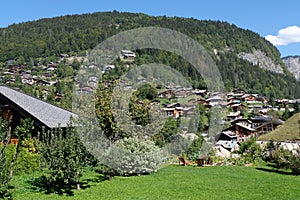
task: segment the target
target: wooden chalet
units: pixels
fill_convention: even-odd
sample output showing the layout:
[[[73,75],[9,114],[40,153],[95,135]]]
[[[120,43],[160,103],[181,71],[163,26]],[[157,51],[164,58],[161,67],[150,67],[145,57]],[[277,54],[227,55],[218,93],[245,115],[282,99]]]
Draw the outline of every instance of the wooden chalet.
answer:
[[[252,123],[256,130],[256,132],[257,136],[261,135],[265,133],[270,132],[276,129],[277,127],[278,126],[283,124],[285,122],[279,119],[275,119],[270,117],[262,116],[256,116],[258,117],[251,118]]]
[[[48,129],[59,128],[65,128],[69,125],[71,118],[76,118],[77,115],[69,111],[56,106],[36,98],[13,89],[6,86],[0,86],[0,107],[2,115],[2,119],[6,120],[9,124],[8,132],[12,133],[11,143],[17,143],[17,138],[13,134],[15,129],[20,123],[21,119],[25,118],[29,118],[34,121],[35,129],[35,133],[42,130],[43,128]]]

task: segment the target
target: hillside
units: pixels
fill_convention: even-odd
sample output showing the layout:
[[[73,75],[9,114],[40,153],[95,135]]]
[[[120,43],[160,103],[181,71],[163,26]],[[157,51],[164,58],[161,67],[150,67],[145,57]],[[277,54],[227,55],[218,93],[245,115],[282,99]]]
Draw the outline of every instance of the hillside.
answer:
[[[300,85],[281,61],[279,51],[269,42],[255,33],[249,30],[245,30],[227,22],[200,20],[177,17],[154,17],[143,14],[121,13],[115,11],[113,12],[108,12],[78,15],[72,15],[40,20],[18,24],[14,24],[6,28],[0,29],[0,66],[4,66],[9,59],[24,60],[27,64],[34,65],[39,58],[43,58],[65,54],[80,56],[85,56],[87,51],[91,50],[98,44],[107,38],[116,34],[122,31],[140,27],[157,26],[176,30],[186,34],[201,43],[212,56],[220,70],[225,86],[228,91],[234,88],[242,88],[247,90],[252,93],[257,93],[272,98],[281,98],[285,97],[289,98],[300,97]],[[167,64],[182,72],[184,76],[189,77],[194,88],[204,88],[205,86],[200,75],[191,68],[190,64],[185,61],[180,60],[178,56],[172,54],[161,50],[139,50],[137,62],[139,64],[154,62]]]
[[[300,139],[300,113],[297,113],[286,121],[285,124],[284,124],[273,131],[269,133],[258,138],[260,140],[264,140],[283,141],[295,141],[295,140],[299,141]]]
[[[300,80],[300,56],[290,56],[286,57],[282,58],[282,59],[285,64],[287,68],[295,77],[299,82]]]

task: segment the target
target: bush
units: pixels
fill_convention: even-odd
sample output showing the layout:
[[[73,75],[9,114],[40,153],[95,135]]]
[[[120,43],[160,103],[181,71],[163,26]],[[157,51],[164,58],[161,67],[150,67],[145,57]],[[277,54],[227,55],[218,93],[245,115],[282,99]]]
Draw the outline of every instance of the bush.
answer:
[[[204,139],[202,138],[204,137],[200,137],[196,139],[195,139],[189,147],[187,152],[188,156],[188,159],[195,162],[197,158],[201,157],[200,156],[201,150],[200,152],[202,145]]]
[[[31,173],[39,169],[40,167],[40,155],[38,154],[38,150],[37,141],[34,139],[24,139],[22,142],[19,154],[18,155],[14,169],[14,170],[16,174],[26,174]]]
[[[257,162],[261,161],[262,150],[258,144],[256,142],[255,138],[250,138],[250,139],[242,143],[241,144],[238,154],[239,152],[241,155],[241,157],[237,159],[241,160],[239,161],[239,165],[243,164],[241,163],[248,164],[257,164]]]
[[[275,168],[280,169],[287,169],[291,170],[293,174],[298,175],[300,174],[300,151],[294,152],[286,150],[282,148],[281,149],[279,145],[275,145],[273,142],[269,142],[264,150],[263,155],[262,153],[262,158],[264,161],[272,163]]]
[[[290,169],[292,170],[293,174],[298,175],[300,175],[300,158],[299,153],[298,151],[298,155],[295,155],[291,156],[290,161]]]
[[[119,140],[112,145],[108,151],[105,160],[105,162],[109,167],[113,169],[118,173],[122,175],[129,175],[148,174],[156,172],[161,166],[162,162],[162,153],[159,147],[157,147],[153,141],[141,139],[137,137],[130,138],[126,138]]]

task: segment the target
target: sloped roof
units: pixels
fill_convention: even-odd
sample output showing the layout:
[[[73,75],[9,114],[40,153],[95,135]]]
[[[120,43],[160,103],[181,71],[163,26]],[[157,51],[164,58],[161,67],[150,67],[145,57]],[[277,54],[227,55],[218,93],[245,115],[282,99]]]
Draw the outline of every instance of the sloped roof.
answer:
[[[11,102],[13,107],[17,107],[16,109],[25,111],[26,113],[30,115],[49,128],[63,127],[67,127],[70,121],[71,117],[75,119],[77,115],[69,111],[56,106],[36,98],[18,91],[5,86],[0,86],[0,95],[2,98],[4,97]]]

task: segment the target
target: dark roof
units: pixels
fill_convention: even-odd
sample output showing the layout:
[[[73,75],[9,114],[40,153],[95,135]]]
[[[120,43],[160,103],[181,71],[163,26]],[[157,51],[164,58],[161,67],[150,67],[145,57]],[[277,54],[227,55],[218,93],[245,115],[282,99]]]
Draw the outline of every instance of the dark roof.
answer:
[[[259,121],[270,122],[271,120],[272,119],[264,116],[258,116],[256,117],[251,118],[251,121],[255,122],[253,121]]]
[[[18,110],[22,110],[36,119],[43,124],[49,128],[63,127],[67,127],[70,122],[71,117],[76,119],[77,115],[69,111],[56,106],[36,98],[18,91],[5,86],[0,86],[0,96],[5,98],[13,104],[12,106],[16,106]]]

